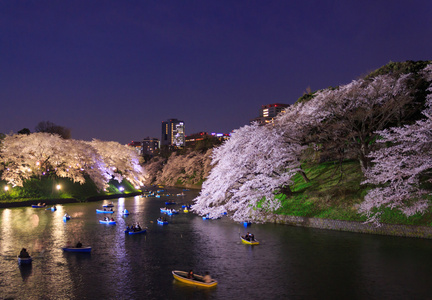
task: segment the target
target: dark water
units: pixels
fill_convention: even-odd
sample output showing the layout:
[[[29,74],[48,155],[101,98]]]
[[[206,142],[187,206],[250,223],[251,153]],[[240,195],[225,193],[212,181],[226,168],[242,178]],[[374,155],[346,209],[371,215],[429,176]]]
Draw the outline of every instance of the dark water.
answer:
[[[367,235],[268,224],[260,225],[254,224],[247,229],[225,217],[219,220],[205,220],[191,213],[167,217],[172,222],[166,226],[157,225],[156,220],[160,215],[159,209],[169,199],[182,203],[190,203],[196,193],[190,190],[185,197],[140,198],[136,197],[114,200],[116,227],[97,223],[104,216],[95,212],[105,201],[82,204],[59,205],[57,212],[27,207],[0,210],[0,299],[432,299],[432,240],[427,240]],[[220,283],[217,287],[209,289],[185,285],[174,280],[170,271],[192,269],[199,274],[208,271]],[[69,240],[75,244],[78,240],[93,247],[92,254],[63,253],[61,249]],[[22,247],[26,247],[34,259],[32,266],[27,268],[19,268],[16,257]],[[145,235],[124,235],[124,225],[135,221],[149,228]],[[261,243],[257,246],[242,245],[238,236],[250,230]],[[132,213],[126,218],[117,212],[126,208]],[[62,217],[66,211],[73,217],[65,224]]]

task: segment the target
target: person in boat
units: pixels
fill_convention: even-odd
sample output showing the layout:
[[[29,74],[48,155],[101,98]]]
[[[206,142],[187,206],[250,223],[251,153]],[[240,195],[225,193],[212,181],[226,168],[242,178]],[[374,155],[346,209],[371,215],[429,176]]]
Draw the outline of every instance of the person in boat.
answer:
[[[244,237],[245,240],[250,241],[250,234],[248,231],[247,233]]]
[[[211,276],[210,276],[208,271],[206,272],[205,273],[205,274],[203,278],[203,281],[206,283],[210,283],[212,280]]]
[[[250,239],[251,241],[255,241],[254,234],[250,234]]]
[[[110,221],[114,221],[114,219],[112,217]]]
[[[106,208],[102,209],[105,211],[106,211]]]
[[[141,231],[141,227],[137,221],[137,223],[135,227],[135,231]]]
[[[64,216],[64,217],[68,218],[69,216],[66,212]]]
[[[130,225],[129,224],[126,228],[126,231],[130,231],[131,229]]]
[[[77,244],[76,243],[76,248],[81,248],[82,246],[82,244],[79,240]]]
[[[113,208],[110,208],[110,211],[113,211]]]
[[[194,277],[193,270],[190,270],[187,275],[187,278],[190,279],[194,279]]]
[[[22,248],[19,255],[20,258],[29,258],[30,256],[26,249],[24,248]]]

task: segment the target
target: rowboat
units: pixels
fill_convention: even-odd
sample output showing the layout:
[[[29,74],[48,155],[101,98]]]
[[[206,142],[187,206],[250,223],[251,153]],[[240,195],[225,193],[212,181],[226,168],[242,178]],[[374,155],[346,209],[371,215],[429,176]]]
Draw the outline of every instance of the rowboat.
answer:
[[[188,209],[184,209],[183,211],[184,213],[188,213],[190,211]]]
[[[239,237],[241,238],[241,240],[244,244],[253,245],[258,245],[259,243],[259,241],[255,240],[255,239],[251,241],[246,240],[244,237],[244,236]]]
[[[125,233],[127,233],[131,235],[136,234],[141,234],[146,232],[146,229],[141,229],[140,231],[126,230],[125,229]]]
[[[18,256],[18,264],[21,265],[27,265],[32,263],[32,259],[31,255],[30,257],[23,258]]]
[[[247,227],[251,225],[251,223],[246,221],[243,222],[244,227]]]
[[[177,203],[173,201],[168,201],[164,203],[166,204],[164,205],[174,205]]]
[[[167,225],[168,223],[168,221],[159,220],[158,218],[157,223],[160,225]]]
[[[113,214],[114,212],[115,211],[110,211],[98,209],[96,209],[96,212],[99,213],[104,213]]]
[[[42,208],[46,207],[45,203],[44,205],[31,205],[32,208]]]
[[[123,212],[123,215],[129,215],[129,212],[126,208]]]
[[[116,221],[110,221],[100,220],[98,221],[102,224],[115,225],[116,225]]]
[[[167,214],[170,215],[178,214],[179,212],[173,209],[168,209]]]
[[[206,287],[213,287],[217,285],[217,281],[211,278],[211,282],[207,283],[203,281],[204,276],[195,274],[193,275],[193,279],[188,279],[187,276],[188,272],[175,270],[176,271],[172,271],[172,273],[175,279],[181,282],[197,286]]]
[[[63,221],[65,222],[69,220],[70,220],[71,217],[69,216],[63,216]]]
[[[61,249],[65,252],[91,252],[91,247],[89,246],[87,247],[78,247],[80,248],[74,247],[64,247]]]
[[[160,208],[160,212],[163,213],[168,213],[169,208],[168,210],[165,206],[164,208]]]

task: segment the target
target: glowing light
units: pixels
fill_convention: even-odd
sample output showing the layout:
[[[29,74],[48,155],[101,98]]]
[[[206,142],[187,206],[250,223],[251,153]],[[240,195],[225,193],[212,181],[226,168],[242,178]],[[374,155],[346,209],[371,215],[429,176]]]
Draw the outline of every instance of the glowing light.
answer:
[[[6,185],[4,188],[5,191],[8,191],[9,189],[8,185],[7,187]]]
[[[59,184],[56,186],[57,190],[60,190],[61,189],[61,185]]]
[[[124,191],[124,189],[121,185],[119,188],[120,191]]]
[[[40,164],[39,160],[38,162],[37,160],[36,165],[39,166]]]

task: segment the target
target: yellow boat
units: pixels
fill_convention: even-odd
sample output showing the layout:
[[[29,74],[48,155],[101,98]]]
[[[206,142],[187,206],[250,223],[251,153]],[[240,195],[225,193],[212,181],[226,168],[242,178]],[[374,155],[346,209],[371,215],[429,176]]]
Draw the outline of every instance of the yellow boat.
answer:
[[[188,213],[190,211],[188,209],[184,209],[184,213]]]
[[[241,239],[244,244],[253,245],[258,245],[259,243],[259,241],[255,240],[250,241],[249,239],[249,241],[244,238],[244,236],[240,236]]]
[[[217,281],[213,279],[212,279],[210,283],[208,283],[204,282],[203,277],[203,276],[195,274],[193,276],[195,277],[192,279],[188,279],[187,276],[188,272],[175,270],[176,271],[172,271],[172,273],[175,279],[181,282],[193,285],[205,287],[213,287],[217,285]]]

